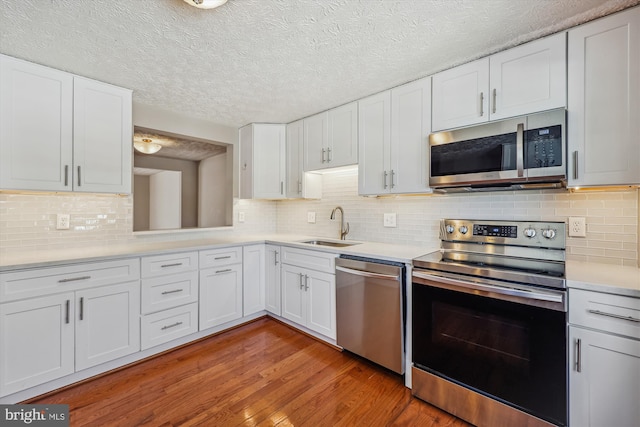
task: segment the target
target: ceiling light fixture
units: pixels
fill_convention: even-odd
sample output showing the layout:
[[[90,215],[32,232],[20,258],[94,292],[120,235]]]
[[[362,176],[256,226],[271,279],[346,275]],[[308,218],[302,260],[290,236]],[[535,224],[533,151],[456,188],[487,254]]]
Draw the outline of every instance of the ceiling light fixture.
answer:
[[[155,143],[150,139],[144,138],[140,141],[134,141],[134,148],[138,151],[145,154],[153,154],[158,152],[162,147],[160,144]]]
[[[220,6],[226,3],[228,1],[226,0],[183,0],[188,4],[201,9],[212,9]]]

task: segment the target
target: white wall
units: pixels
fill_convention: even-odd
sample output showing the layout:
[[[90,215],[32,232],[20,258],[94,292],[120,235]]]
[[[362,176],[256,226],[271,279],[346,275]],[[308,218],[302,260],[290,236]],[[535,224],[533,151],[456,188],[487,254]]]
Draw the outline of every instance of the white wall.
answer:
[[[182,173],[179,171],[163,171],[151,175],[149,179],[149,218],[150,230],[175,229],[181,228],[182,222]]]
[[[229,216],[227,212],[227,200],[231,200],[228,194],[231,190],[227,182],[227,154],[222,154],[202,160],[199,164],[198,227],[215,227],[231,225],[231,221],[227,222]]]

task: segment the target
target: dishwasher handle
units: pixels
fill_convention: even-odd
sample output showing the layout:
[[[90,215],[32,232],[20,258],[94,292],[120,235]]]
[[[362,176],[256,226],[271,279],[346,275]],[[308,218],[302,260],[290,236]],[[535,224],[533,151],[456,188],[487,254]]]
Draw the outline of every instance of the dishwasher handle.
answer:
[[[378,278],[388,280],[394,280],[396,281],[400,279],[400,275],[392,275],[377,273],[366,271],[356,270],[340,266],[336,266],[335,269],[342,272],[356,275],[364,277],[374,278]]]

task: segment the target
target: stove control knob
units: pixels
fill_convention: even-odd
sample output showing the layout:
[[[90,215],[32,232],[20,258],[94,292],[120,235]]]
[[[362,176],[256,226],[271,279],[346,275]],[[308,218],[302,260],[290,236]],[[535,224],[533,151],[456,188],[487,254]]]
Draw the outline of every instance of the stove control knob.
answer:
[[[463,225],[464,226],[460,226],[458,230],[460,233],[465,234],[468,232],[468,227]]]
[[[446,227],[445,228],[447,233],[452,234],[455,230],[454,226],[450,225],[446,225]]]
[[[532,228],[528,228],[524,229],[524,235],[529,238],[532,238],[536,236],[536,230]]]
[[[546,238],[552,240],[550,239],[554,239],[556,235],[556,231],[552,229],[546,229],[542,231],[542,235]]]

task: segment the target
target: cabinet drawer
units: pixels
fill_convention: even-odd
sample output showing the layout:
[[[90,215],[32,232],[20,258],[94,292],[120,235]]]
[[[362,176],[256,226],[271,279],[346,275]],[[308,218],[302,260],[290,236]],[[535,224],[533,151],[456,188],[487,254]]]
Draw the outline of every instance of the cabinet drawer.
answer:
[[[282,263],[334,274],[335,274],[335,259],[338,254],[334,254],[309,250],[286,247],[282,247]]]
[[[574,289],[569,289],[569,321],[572,325],[576,325],[640,339],[640,298],[636,298]]]
[[[177,253],[145,257],[141,258],[141,270],[142,278],[152,277],[167,274],[179,273],[180,272],[198,270],[198,256],[197,252],[186,252],[184,253]]]
[[[216,249],[200,251],[199,260],[201,269],[203,268],[220,266],[234,264],[242,262],[242,247],[234,247],[232,248],[228,248]]]
[[[198,331],[198,303],[192,303],[183,306],[148,315],[142,317],[141,322],[141,349],[144,350],[169,341],[194,333]]]
[[[140,263],[139,258],[78,264],[55,267],[41,268],[0,273],[0,301],[5,302],[26,298],[99,286],[126,282],[140,279]]]
[[[142,279],[141,313],[146,314],[175,307],[198,301],[198,271],[188,272],[147,279]]]

